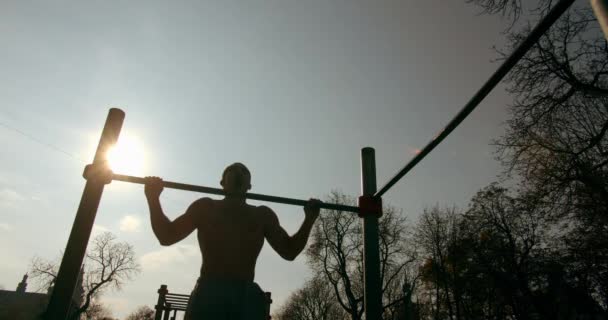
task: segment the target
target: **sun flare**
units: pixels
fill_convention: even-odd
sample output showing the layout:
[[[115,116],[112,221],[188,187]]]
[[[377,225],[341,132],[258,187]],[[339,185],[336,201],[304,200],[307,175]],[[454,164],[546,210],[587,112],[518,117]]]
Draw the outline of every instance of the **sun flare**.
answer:
[[[139,139],[132,135],[125,134],[120,136],[117,144],[108,150],[107,157],[110,167],[114,173],[136,175],[141,175],[144,170],[145,157],[143,145]]]

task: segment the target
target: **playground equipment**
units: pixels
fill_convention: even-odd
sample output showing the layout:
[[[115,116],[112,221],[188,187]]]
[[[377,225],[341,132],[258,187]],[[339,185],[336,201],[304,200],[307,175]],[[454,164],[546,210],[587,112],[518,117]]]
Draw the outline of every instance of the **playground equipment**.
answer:
[[[378,220],[382,211],[381,197],[455,129],[481,102],[563,13],[573,4],[575,0],[560,0],[537,25],[528,36],[503,63],[490,78],[443,130],[391,179],[377,192],[376,187],[374,148],[362,148],[361,153],[362,183],[362,195],[359,199],[359,207],[344,206],[337,204],[324,204],[322,208],[358,213],[363,220],[364,254],[364,302],[365,318],[369,320],[381,320],[382,311],[381,280],[379,271],[379,259]],[[118,109],[111,109],[107,118],[93,162],[85,171],[86,183],[56,280],[55,288],[50,298],[45,318],[54,320],[66,318],[71,296],[75,286],[79,270],[83,260],[104,186],[113,180],[137,183],[143,183],[143,178],[113,174],[113,176],[101,176],[95,172],[108,171],[105,159],[108,148],[117,141],[125,116],[124,112]],[[246,198],[302,206],[307,203],[303,200],[256,194],[247,194]],[[223,194],[223,190],[165,181],[164,186],[170,188],[216,194]]]

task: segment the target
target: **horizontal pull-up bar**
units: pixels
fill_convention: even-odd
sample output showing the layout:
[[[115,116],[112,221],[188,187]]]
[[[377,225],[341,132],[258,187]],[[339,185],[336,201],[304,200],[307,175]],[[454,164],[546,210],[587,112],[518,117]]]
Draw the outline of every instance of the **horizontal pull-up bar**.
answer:
[[[163,186],[167,188],[211,194],[220,195],[227,195],[222,189],[195,185],[186,184],[168,181],[163,181]],[[249,199],[279,203],[300,206],[304,206],[308,204],[308,200],[304,200],[282,197],[251,193],[246,193],[245,197]],[[319,206],[324,209],[352,212],[355,213],[360,213],[359,207],[337,204],[327,203],[323,203]],[[112,180],[114,180],[139,184],[145,184],[145,178],[118,174],[113,174]]]
[[[442,132],[422,149],[410,162],[382,187],[379,191],[374,194],[374,197],[381,197],[385,193],[405,175],[452,132],[483,100],[498,84],[540,38],[555,22],[574,2],[574,0],[560,0],[551,10],[538,24],[530,33],[528,36],[504,62],[481,88],[461,110],[448,124]]]

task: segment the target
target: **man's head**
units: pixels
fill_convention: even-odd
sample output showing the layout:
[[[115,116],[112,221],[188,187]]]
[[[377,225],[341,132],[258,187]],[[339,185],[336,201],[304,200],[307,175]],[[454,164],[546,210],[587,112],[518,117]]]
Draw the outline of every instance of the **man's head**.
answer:
[[[222,179],[220,183],[226,193],[232,195],[244,195],[251,187],[251,175],[249,171],[245,165],[237,162],[230,165],[225,169],[222,175]]]

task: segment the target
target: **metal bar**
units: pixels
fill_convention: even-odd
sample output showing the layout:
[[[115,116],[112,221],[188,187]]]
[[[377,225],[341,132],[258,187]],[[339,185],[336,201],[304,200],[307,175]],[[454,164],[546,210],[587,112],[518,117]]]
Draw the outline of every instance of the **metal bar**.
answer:
[[[174,189],[220,195],[225,195],[225,193],[222,189],[174,182],[168,181],[163,181],[164,187]],[[299,206],[303,206],[307,205],[308,201],[304,200],[282,197],[252,193],[248,193],[244,196],[249,199],[279,203]],[[321,208],[332,210],[359,213],[359,208],[357,207],[345,205],[328,203],[322,203]],[[118,174],[113,174],[113,180],[139,184],[145,184],[145,178]]]
[[[167,303],[171,305],[171,309],[176,310],[174,309],[185,308],[187,307],[187,303],[177,302],[167,301]]]
[[[181,297],[188,298],[191,296],[189,295],[183,294],[169,293],[168,292],[167,297]]]
[[[44,318],[51,320],[65,319],[68,315],[70,303],[89,240],[97,211],[104,187],[104,182],[97,180],[88,180],[85,185],[81,199],[71,231],[57,276],[54,288],[51,295]],[[108,148],[115,144],[120,133],[125,115],[121,109],[111,108],[108,114],[94,158],[93,164],[103,165]]]
[[[508,58],[503,63],[463,108],[448,124],[440,134],[432,140],[408,163],[373,196],[380,197],[383,195],[441,142],[471,113],[496,86],[539,39],[572,4],[576,0],[560,0],[551,10],[537,25],[528,36]]]
[[[591,0],[591,5],[604,34],[605,38],[608,40],[608,0]]]
[[[178,306],[171,304],[171,309],[168,311],[176,311],[174,310],[181,311],[186,311],[187,307],[186,305],[182,305]]]
[[[382,312],[382,301],[380,269],[379,246],[378,216],[374,215],[366,214],[363,219],[364,255],[364,305],[365,319],[370,320],[381,320]],[[362,195],[373,195],[376,190],[376,177],[375,152],[373,148],[366,147],[361,150]]]

